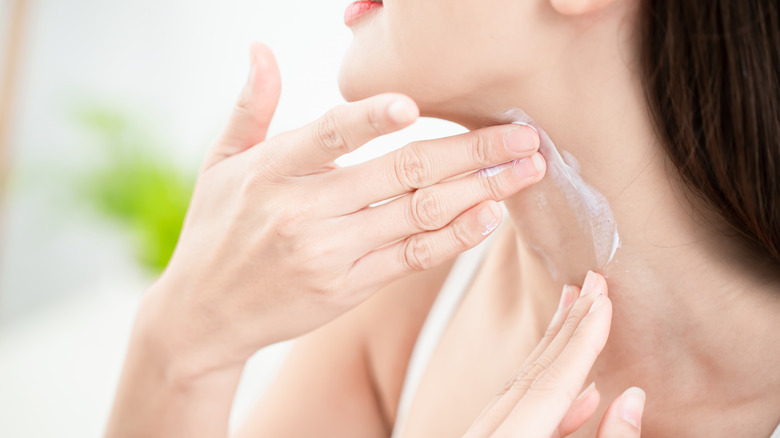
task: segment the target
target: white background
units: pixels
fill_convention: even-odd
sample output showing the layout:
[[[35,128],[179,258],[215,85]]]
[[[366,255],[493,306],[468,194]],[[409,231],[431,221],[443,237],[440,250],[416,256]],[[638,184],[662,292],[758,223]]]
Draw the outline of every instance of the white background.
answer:
[[[138,297],[153,279],[135,265],[124,230],[99,219],[77,202],[65,181],[94,158],[85,135],[73,122],[73,106],[84,100],[118,106],[151,127],[162,138],[164,151],[184,167],[195,168],[209,143],[224,122],[246,75],[249,41],[263,40],[275,50],[282,71],[283,93],[271,135],[303,125],[342,101],[336,84],[339,62],[352,37],[342,21],[347,1],[190,0],[186,2],[169,0],[31,0],[10,141],[13,164],[10,189],[5,195],[0,240],[0,437],[79,437],[100,436],[105,425]],[[408,130],[378,140],[338,162],[343,165],[354,164],[416,140],[463,132],[459,127],[439,121],[423,120]],[[257,355],[250,363],[238,395],[234,418],[241,419],[279,365],[288,345],[281,345]],[[0,0],[0,35],[5,38],[10,0]]]

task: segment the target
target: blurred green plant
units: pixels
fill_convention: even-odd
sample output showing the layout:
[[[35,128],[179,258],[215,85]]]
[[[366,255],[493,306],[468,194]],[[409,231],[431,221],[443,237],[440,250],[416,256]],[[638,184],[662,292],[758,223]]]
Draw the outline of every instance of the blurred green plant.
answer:
[[[90,106],[78,111],[77,116],[81,125],[96,136],[97,144],[101,147],[102,163],[83,174],[81,180],[81,191],[99,213],[127,228],[132,233],[138,262],[154,273],[159,273],[165,268],[174,250],[188,206],[195,180],[195,171],[187,172],[173,165],[171,160],[166,158],[149,130],[120,111],[100,106]]]

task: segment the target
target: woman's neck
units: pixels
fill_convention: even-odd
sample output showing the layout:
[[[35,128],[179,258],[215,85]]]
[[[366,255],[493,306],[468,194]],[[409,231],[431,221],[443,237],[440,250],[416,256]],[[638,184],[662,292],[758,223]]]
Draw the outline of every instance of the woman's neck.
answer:
[[[613,324],[609,342],[592,372],[605,397],[615,396],[628,385],[643,386],[649,394],[649,418],[667,408],[678,409],[679,415],[695,413],[683,410],[732,401],[731,408],[765,422],[768,414],[752,404],[757,401],[764,403],[774,394],[774,406],[780,405],[780,375],[775,371],[780,361],[780,331],[777,326],[780,309],[780,271],[727,231],[684,187],[672,163],[667,158],[653,130],[638,83],[625,74],[623,82],[616,78],[610,84],[610,93],[597,92],[605,84],[593,84],[551,93],[544,105],[537,101],[525,106],[538,125],[546,131],[559,150],[565,150],[577,160],[583,180],[606,198],[620,235],[620,246],[608,264],[598,265],[591,233],[583,232],[582,216],[571,203],[561,202],[560,186],[549,175],[540,183],[505,200],[515,233],[519,278],[524,293],[549,293],[549,303],[543,304],[545,311],[558,299],[556,293],[564,283],[580,284],[588,268],[605,273],[614,307]],[[449,117],[471,128],[507,122],[506,113],[511,107],[503,94],[498,103],[482,100],[467,107],[481,109],[479,117]],[[679,424],[679,418],[668,418],[669,424]]]

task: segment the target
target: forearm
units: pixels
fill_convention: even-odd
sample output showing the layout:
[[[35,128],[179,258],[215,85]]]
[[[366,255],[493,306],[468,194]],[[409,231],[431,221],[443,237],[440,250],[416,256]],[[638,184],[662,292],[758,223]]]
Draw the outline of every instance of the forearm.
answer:
[[[155,323],[153,318],[148,318],[146,306],[142,306],[134,327],[114,405],[105,437],[224,437],[228,435],[228,421],[232,403],[244,364],[237,363],[215,368],[201,368],[198,361],[186,354],[174,354],[168,349],[166,327]]]

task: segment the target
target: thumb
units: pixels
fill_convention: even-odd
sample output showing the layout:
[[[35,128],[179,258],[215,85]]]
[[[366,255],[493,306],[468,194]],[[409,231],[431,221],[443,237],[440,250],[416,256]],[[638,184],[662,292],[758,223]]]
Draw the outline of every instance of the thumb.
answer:
[[[259,42],[253,42],[250,47],[250,71],[249,76],[230,117],[226,127],[209,154],[204,167],[209,167],[226,158],[244,151],[265,140],[268,129],[279,100],[281,89],[281,79],[277,63],[273,54],[269,47]]]

